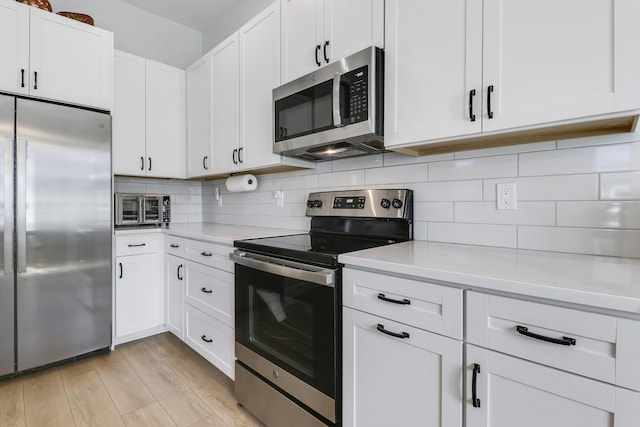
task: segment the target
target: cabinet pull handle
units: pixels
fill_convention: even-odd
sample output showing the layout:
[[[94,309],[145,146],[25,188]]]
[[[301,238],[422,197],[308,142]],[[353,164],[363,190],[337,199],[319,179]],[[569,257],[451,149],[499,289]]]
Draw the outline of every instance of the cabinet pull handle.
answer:
[[[472,403],[474,408],[480,408],[481,404],[480,400],[477,396],[477,377],[480,372],[480,365],[474,363],[473,367],[472,386]]]
[[[146,246],[146,243],[142,243],[138,244],[128,244],[128,247],[132,248],[133,247],[142,247]]]
[[[203,168],[206,170],[208,170],[207,163],[206,164],[208,157],[209,156],[204,156],[203,159]]]
[[[37,90],[38,89],[37,84],[37,79],[38,75],[37,71],[34,71],[34,90]]]
[[[204,287],[202,287],[201,290],[204,293],[210,294],[213,293],[213,290],[209,289],[207,289]]]
[[[386,330],[382,324],[378,324],[376,329],[381,332],[390,336],[403,339],[406,339],[410,337],[409,333],[406,332],[396,333]]]
[[[516,328],[518,333],[532,338],[555,344],[567,346],[576,345],[576,339],[564,336],[560,339],[550,337],[534,333],[528,331],[528,328],[517,324]]]
[[[476,121],[476,116],[473,112],[473,99],[476,94],[476,90],[474,89],[473,88],[470,92],[469,97],[469,113],[471,123]]]
[[[206,335],[202,335],[201,338],[204,342],[210,343],[214,341],[213,340],[206,337]]]
[[[238,150],[238,159],[239,163],[243,164],[242,152],[243,154],[243,147],[240,147]]]
[[[237,158],[237,151],[239,150],[235,149],[234,148],[232,155],[232,160],[235,165],[239,164],[238,163]]]
[[[24,88],[25,86],[24,78],[25,74],[25,69],[21,69],[21,87]]]
[[[119,278],[122,279],[123,277],[123,264],[121,263],[119,263],[120,273]]]
[[[319,59],[318,54],[321,48],[321,45],[316,45],[315,54],[315,61],[318,67],[322,65],[321,64]]]
[[[149,162],[148,171],[151,171],[152,167],[152,161],[151,157],[148,157]]]
[[[178,266],[177,271],[177,278],[182,281],[183,279],[183,278],[180,273],[181,273],[181,271],[183,267],[182,263],[181,265]]]
[[[177,244],[170,244],[170,247],[173,248],[179,248],[179,245]]]
[[[327,53],[327,47],[329,46],[329,42],[327,39],[324,44],[323,51],[324,59],[327,64],[329,63],[329,59]]]
[[[141,169],[139,170],[144,171],[144,157],[142,156],[140,157],[141,163]]]
[[[491,100],[492,94],[494,91],[494,87],[493,85],[489,85],[488,88],[487,102],[488,118],[491,119],[492,119],[494,115],[492,109],[491,104]]]
[[[201,253],[202,256],[211,257],[212,255],[212,253],[204,251],[202,252]]]
[[[407,299],[398,300],[389,298],[384,294],[383,293],[379,293],[377,297],[379,299],[388,302],[403,305],[410,305],[411,301]]]

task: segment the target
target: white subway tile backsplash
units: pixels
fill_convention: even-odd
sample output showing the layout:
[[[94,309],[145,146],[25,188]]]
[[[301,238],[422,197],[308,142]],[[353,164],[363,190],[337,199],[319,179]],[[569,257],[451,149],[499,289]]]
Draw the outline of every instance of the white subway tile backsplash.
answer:
[[[415,221],[413,225],[413,228],[414,240],[420,240],[424,241],[428,240],[428,222],[422,221]]]
[[[640,202],[635,202],[596,201],[594,202],[557,202],[557,225],[563,227],[615,228],[624,229],[640,229]]]
[[[536,143],[513,145],[501,147],[489,148],[464,151],[455,153],[455,159],[460,159],[478,157],[493,156],[518,153],[540,151],[552,150],[556,148],[556,141],[545,141]]]
[[[438,161],[451,160],[454,158],[454,154],[450,153],[422,156],[418,157],[406,155],[401,153],[389,152],[384,153],[384,166],[395,166],[409,164],[421,163]]]
[[[600,198],[603,200],[636,200],[640,199],[640,171],[633,171],[635,172],[630,172],[603,174],[600,177]]]
[[[282,181],[282,189],[286,190],[295,189],[312,189],[318,187],[319,179],[319,175],[307,175],[305,176],[299,176],[283,178]]]
[[[556,175],[625,171],[637,169],[640,164],[640,143],[631,143],[629,144],[619,144],[595,146],[520,154],[519,169],[520,176]]]
[[[336,172],[340,171],[360,169],[364,169],[383,166],[383,154],[382,153],[378,154],[352,157],[333,161],[332,164],[332,171]]]
[[[546,225],[551,226],[555,225],[555,202],[518,202],[516,210],[498,210],[496,206],[496,202],[491,202],[456,202],[454,205],[454,221],[464,223],[506,224],[519,225]]]
[[[454,214],[453,202],[414,202],[414,220],[417,221],[453,222]]]
[[[518,226],[518,247],[522,249],[528,249],[575,253],[622,257],[640,258],[640,230],[618,230],[583,228],[541,227]]]
[[[427,164],[423,163],[421,164],[413,164],[380,168],[370,169],[365,170],[365,184],[368,185],[393,184],[400,184],[418,182],[424,182],[427,177]]]
[[[516,177],[518,172],[518,155],[505,155],[503,156],[485,157],[462,159],[458,160],[429,163],[428,181],[447,181],[492,178]]]
[[[523,201],[544,201],[567,200],[598,200],[598,174],[586,174],[584,175],[566,175],[501,179],[492,179],[484,180],[484,201],[496,200],[496,183],[512,182],[516,184],[516,198],[518,202]]]
[[[118,193],[147,193],[147,187],[146,183],[125,181],[115,181],[114,186],[114,191]]]
[[[640,141],[640,126],[637,131],[610,135],[603,135],[579,138],[563,140],[558,141],[557,145],[559,149],[598,145],[602,145],[618,143],[636,142]]]
[[[319,187],[323,188],[355,186],[363,186],[365,182],[364,178],[365,174],[365,170],[356,170],[352,171],[335,172],[323,174],[319,176]]]
[[[515,248],[516,246],[516,226],[504,225],[468,224],[458,223],[428,222],[428,240],[432,241],[452,243]]]
[[[414,201],[481,201],[483,197],[483,185],[481,180],[474,181],[437,182],[429,183],[424,183],[408,185],[407,188],[414,190]]]

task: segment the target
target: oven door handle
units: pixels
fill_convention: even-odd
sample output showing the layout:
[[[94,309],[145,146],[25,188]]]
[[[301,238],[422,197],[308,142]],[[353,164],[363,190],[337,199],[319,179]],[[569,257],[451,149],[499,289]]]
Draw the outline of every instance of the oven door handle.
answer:
[[[318,267],[302,263],[266,256],[243,252],[243,251],[236,250],[230,254],[230,259],[236,263],[257,270],[290,278],[309,282],[325,286],[334,287],[335,277],[335,270]]]

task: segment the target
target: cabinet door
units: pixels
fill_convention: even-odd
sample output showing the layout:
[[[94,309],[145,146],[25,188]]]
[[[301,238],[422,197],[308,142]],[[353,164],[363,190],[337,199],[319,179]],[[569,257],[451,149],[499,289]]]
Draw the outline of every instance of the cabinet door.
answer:
[[[386,0],[385,97],[385,146],[392,147],[410,143],[444,137],[477,133],[481,132],[481,123],[482,21],[482,2],[478,0]],[[468,108],[471,101],[472,111]]]
[[[343,330],[344,356],[343,378],[344,400],[344,425],[366,427],[407,426],[462,427],[462,342],[348,308],[344,308]],[[379,329],[392,333],[401,334],[400,339],[383,333]]]
[[[512,427],[516,419],[518,427],[563,426],[600,427],[631,427],[636,425],[640,415],[640,393],[632,392],[604,383],[512,357],[468,344],[466,373],[467,381],[466,411],[467,427]],[[473,407],[473,373],[476,366],[476,390],[477,406]]]
[[[147,60],[146,68],[146,176],[168,178],[184,178],[185,124],[185,72],[180,69],[153,61]]]
[[[211,55],[205,55],[187,69],[187,177],[193,177],[202,176],[210,173],[212,157],[212,123],[211,119],[212,109],[211,80]]]
[[[338,60],[367,47],[373,45],[384,48],[384,0],[324,0],[324,35],[322,53],[323,65]],[[327,47],[325,55],[325,43]]]
[[[24,94],[28,93],[30,72],[29,74],[29,7],[17,2],[11,2],[7,1],[0,4],[0,52],[2,52],[2,62],[0,65],[0,90],[5,91]]]
[[[534,3],[524,0],[484,0],[483,50],[484,54],[483,89],[486,95],[489,86],[493,86],[491,97],[492,120],[488,116],[488,99],[485,103],[483,130],[487,131],[588,116],[615,111],[616,79],[616,45],[618,41],[614,36],[616,0],[562,0],[541,0]]]
[[[280,163],[280,155],[273,154],[273,118],[271,113],[273,101],[272,90],[280,84],[280,10],[279,3],[275,3],[240,29],[240,140],[242,168],[255,168]]]
[[[166,325],[168,330],[181,339],[184,339],[183,333],[184,313],[184,289],[185,267],[184,260],[178,257],[167,255],[165,263],[166,297]]]
[[[215,47],[211,55],[211,80],[213,101],[212,106],[212,140],[213,144],[212,173],[223,173],[238,170],[237,153],[239,146],[239,38],[237,32]]]
[[[146,138],[145,129],[145,59],[138,56],[116,51],[114,55],[114,81],[112,134],[113,174],[144,176],[146,169],[145,142]]]
[[[116,257],[115,270],[116,284],[115,288],[116,296],[116,343],[124,342],[123,338],[134,334],[133,338],[140,338],[134,335],[154,328],[161,327],[164,323],[164,296],[162,255],[158,253]]]
[[[31,86],[31,95],[109,110],[111,109],[113,40],[113,34],[105,30],[35,8],[31,8],[30,54]]]
[[[324,0],[281,0],[282,26],[281,36],[282,40],[282,82],[284,83],[308,73],[316,69],[324,63],[321,41],[324,40],[323,16]]]

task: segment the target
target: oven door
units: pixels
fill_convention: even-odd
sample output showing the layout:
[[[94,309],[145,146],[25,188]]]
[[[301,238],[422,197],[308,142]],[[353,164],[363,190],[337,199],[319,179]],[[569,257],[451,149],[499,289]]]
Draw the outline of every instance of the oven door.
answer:
[[[142,199],[143,213],[143,217],[141,221],[142,224],[159,224],[162,222],[163,200],[162,196],[143,196]]]
[[[336,340],[340,337],[336,327],[336,313],[339,303],[335,287],[336,271],[259,255],[246,253],[237,250],[231,257],[235,262],[235,286],[236,342],[269,361],[326,395],[334,399],[336,394]]]
[[[140,198],[136,195],[116,194],[115,199],[115,213],[116,211],[115,225],[131,225],[138,224],[142,218]]]

